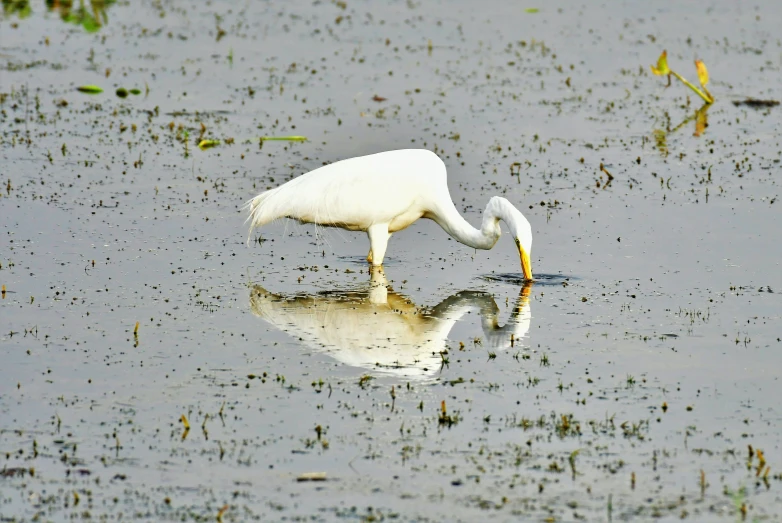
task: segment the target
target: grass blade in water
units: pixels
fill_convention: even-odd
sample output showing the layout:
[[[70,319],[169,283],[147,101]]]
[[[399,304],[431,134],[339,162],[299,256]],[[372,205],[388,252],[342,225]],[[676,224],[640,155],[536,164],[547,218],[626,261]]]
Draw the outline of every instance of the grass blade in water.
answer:
[[[94,85],[83,85],[83,86],[76,87],[77,91],[88,94],[98,94],[103,92],[103,89],[101,87]]]
[[[206,149],[214,147],[220,144],[220,140],[212,140],[204,139],[199,142],[198,147],[202,150],[206,150]]]
[[[292,141],[303,142],[308,140],[305,136],[264,136],[259,138],[261,142],[262,141]]]

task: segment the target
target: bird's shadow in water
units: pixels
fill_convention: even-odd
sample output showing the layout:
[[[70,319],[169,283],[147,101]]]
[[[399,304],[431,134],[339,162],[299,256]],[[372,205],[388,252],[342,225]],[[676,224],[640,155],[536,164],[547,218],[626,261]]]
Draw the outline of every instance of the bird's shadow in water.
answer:
[[[529,282],[524,277],[522,273],[494,273],[480,276],[480,278],[486,281],[510,284],[516,286],[522,286]],[[533,284],[541,286],[553,286],[571,282],[580,278],[572,276],[560,274],[534,274]]]
[[[495,352],[511,348],[522,349],[528,345],[527,335],[531,320],[530,299],[531,283],[522,287],[505,325],[499,325],[500,310],[491,294],[481,291],[462,291],[446,298],[433,307],[418,307],[407,297],[398,293],[391,288],[382,269],[372,268],[369,281],[349,289],[338,289],[310,294],[303,293],[288,295],[275,294],[258,285],[250,285],[249,307],[253,314],[297,339],[310,349],[326,353],[342,363],[387,375],[428,380],[434,378],[447,367],[448,336],[454,325],[471,310],[479,310],[483,333],[482,348],[472,347],[467,349]]]

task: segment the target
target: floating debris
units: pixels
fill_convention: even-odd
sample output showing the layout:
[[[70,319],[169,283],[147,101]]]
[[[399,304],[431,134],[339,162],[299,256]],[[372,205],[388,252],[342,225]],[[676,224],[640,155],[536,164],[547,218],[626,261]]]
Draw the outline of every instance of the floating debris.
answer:
[[[326,481],[327,477],[327,472],[306,472],[308,473],[303,473],[298,476],[296,480],[299,482],[312,481]]]
[[[735,100],[731,103],[736,106],[745,106],[757,109],[774,107],[780,105],[780,101],[776,100],[764,100],[751,98],[747,98],[743,100]]]
[[[181,440],[184,441],[187,437],[188,433],[189,435],[190,426],[189,422],[185,414],[183,414],[180,419],[184,427],[184,428],[183,432],[181,436]]]
[[[79,92],[90,94],[99,94],[103,92],[102,88],[96,85],[84,85],[76,88]]]
[[[445,400],[441,400],[441,412],[438,418],[438,423],[441,425],[446,425],[450,427],[458,422],[459,420],[458,416],[452,415],[447,414],[446,405]]]
[[[0,477],[22,477],[27,474],[34,477],[34,468],[12,467],[14,468],[3,468],[0,472]]]
[[[265,136],[257,138],[262,142],[265,141],[290,141],[303,142],[308,140],[305,136],[299,136],[293,135],[295,136]]]
[[[204,150],[220,145],[221,142],[218,140],[214,140],[204,139],[199,142],[198,147],[202,150]]]

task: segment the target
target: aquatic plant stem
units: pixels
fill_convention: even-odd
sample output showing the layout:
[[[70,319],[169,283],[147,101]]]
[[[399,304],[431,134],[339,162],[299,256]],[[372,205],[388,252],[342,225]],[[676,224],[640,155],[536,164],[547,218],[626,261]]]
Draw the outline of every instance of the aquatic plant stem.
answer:
[[[674,71],[670,69],[670,73],[678,79],[702,98],[707,104],[712,104],[714,100],[708,92],[704,93],[700,89],[690,82]]]

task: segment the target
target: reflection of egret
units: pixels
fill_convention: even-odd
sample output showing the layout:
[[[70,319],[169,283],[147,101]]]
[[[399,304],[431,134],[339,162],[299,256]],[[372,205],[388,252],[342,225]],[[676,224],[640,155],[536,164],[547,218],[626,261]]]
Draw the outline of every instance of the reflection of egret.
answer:
[[[303,222],[367,232],[371,244],[367,260],[375,266],[382,265],[390,234],[405,229],[421,217],[433,220],[458,242],[477,249],[491,249],[500,238],[499,220],[504,221],[508,226],[518,249],[524,278],[532,280],[530,255],[532,239],[531,227],[524,215],[503,197],[492,197],[485,210],[480,231],[474,228],[457,212],[448,190],[445,165],[436,154],[426,150],[398,150],[344,160],[321,167],[296,178],[274,189],[266,191],[249,201],[246,207],[250,212],[251,230],[279,218],[292,218]]]
[[[447,337],[456,322],[471,309],[479,308],[484,334],[482,344],[487,351],[504,350],[512,345],[520,348],[529,329],[531,316],[529,303],[530,283],[522,288],[507,324],[501,327],[497,324],[499,309],[490,293],[463,291],[447,298],[431,309],[418,308],[407,298],[390,289],[382,268],[372,268],[370,284],[362,289],[343,292],[330,292],[308,295],[284,296],[273,294],[258,285],[252,287],[250,293],[250,306],[253,313],[280,329],[300,339],[307,345],[318,350],[324,350],[340,362],[358,367],[371,368],[396,375],[425,377],[436,373],[441,366],[440,352],[446,349]]]

